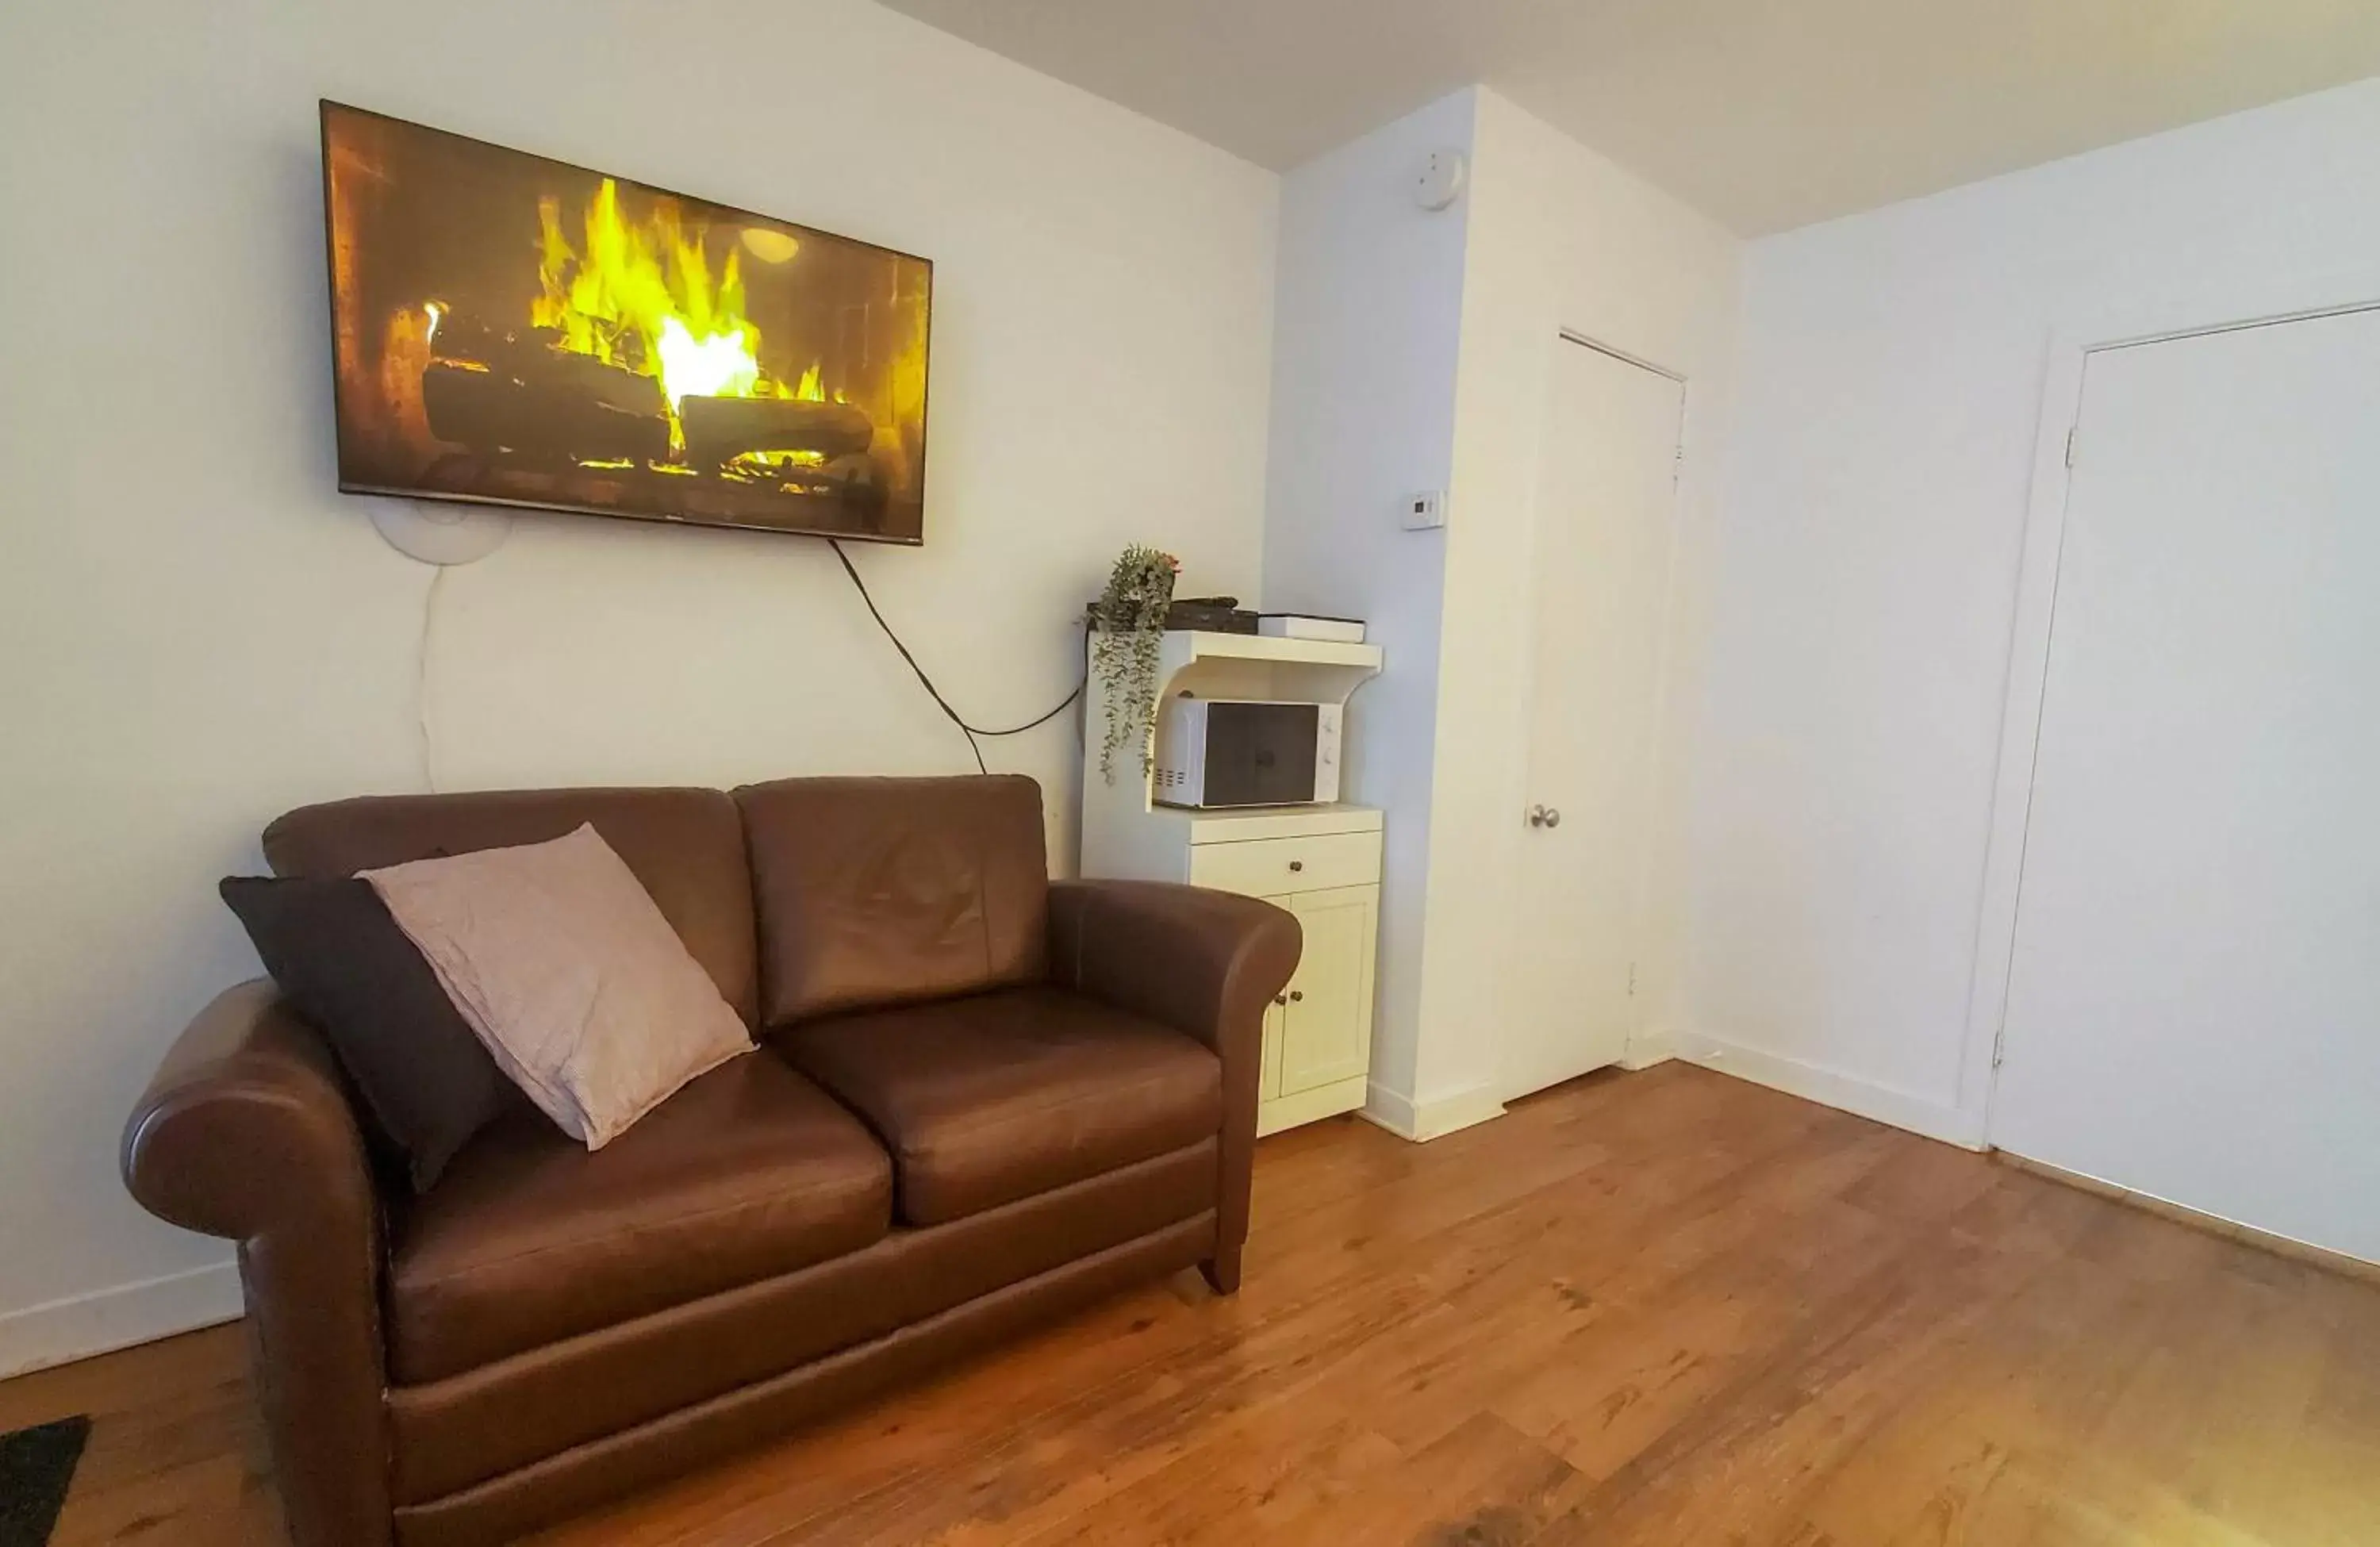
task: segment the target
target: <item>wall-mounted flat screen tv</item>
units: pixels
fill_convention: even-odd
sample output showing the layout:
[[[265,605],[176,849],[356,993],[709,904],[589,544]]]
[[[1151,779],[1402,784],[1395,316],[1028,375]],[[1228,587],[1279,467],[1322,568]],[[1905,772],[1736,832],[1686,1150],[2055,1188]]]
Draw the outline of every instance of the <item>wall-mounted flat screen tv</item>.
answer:
[[[931,263],[917,257],[326,101],[322,104],[341,489],[629,518],[915,542],[922,541]]]

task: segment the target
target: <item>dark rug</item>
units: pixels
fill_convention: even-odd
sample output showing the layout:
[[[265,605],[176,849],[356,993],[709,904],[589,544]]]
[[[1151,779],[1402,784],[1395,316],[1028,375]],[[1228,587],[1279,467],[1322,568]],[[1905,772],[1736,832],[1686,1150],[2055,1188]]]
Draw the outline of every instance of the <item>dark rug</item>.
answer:
[[[76,1417],[0,1435],[0,1547],[46,1547],[89,1435],[91,1421],[86,1417]]]

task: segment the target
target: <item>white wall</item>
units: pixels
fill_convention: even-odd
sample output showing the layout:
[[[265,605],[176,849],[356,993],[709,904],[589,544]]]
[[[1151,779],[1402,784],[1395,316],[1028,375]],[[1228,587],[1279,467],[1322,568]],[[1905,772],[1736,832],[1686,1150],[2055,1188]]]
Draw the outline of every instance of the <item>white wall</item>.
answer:
[[[1361,689],[1349,716],[1345,798],[1384,809],[1384,871],[1372,1082],[1393,1104],[1415,1090],[1429,839],[1444,533],[1402,530],[1399,507],[1411,493],[1449,487],[1468,201],[1434,213],[1416,207],[1409,182],[1430,150],[1471,147],[1473,93],[1451,95],[1290,173],[1282,181],[1265,569],[1267,607],[1364,617],[1384,653],[1384,673]]]
[[[2372,266],[2380,235],[2380,82],[2365,82],[1753,244],[1746,262],[1742,401],[1716,570],[1712,657],[1696,750],[1688,1002],[1692,1029],[1739,1067],[1908,1126],[1972,1142],[1980,1139],[1985,1067],[1962,1054],[2031,462],[2052,330],[2147,297],[2258,295],[2292,277]]]
[[[1682,549],[1699,554],[1710,525],[1733,343],[1737,242],[1712,223],[1482,88],[1452,95],[1290,174],[1284,180],[1267,558],[1268,604],[1360,612],[1387,648],[1387,671],[1354,701],[1350,798],[1387,808],[1388,859],[1371,1113],[1400,1131],[1425,1137],[1494,1114],[1503,975],[1524,786],[1531,638],[1527,607],[1539,420],[1552,349],[1566,326],[1690,374],[1690,474],[1681,500]],[[1422,156],[1439,147],[1469,152],[1469,189],[1449,212],[1420,212],[1409,193]],[[1678,907],[1666,889],[1654,899],[1658,954],[1647,998],[1666,1007],[1675,975]],[[1448,529],[1407,533],[1397,523],[1403,497],[1427,488],[1450,491]],[[1679,820],[1664,812],[1656,867],[1674,875]],[[1701,606],[1690,585],[1681,591],[1680,627],[1697,627]],[[1664,769],[1679,755],[1675,722],[1665,731]],[[1691,676],[1699,652],[1686,648],[1673,664]]]
[[[1699,669],[1700,576],[1715,508],[1731,385],[1740,243],[1713,222],[1484,88],[1477,92],[1438,713],[1423,1021],[1425,1043],[1415,1093],[1424,1110],[1478,1113],[1498,1086],[1498,1029],[1505,1021],[1499,986],[1530,967],[1508,954],[1525,808],[1532,671],[1563,666],[1533,661],[1532,565],[1541,420],[1553,354],[1566,328],[1687,376],[1686,464],[1678,506],[1679,585],[1673,588],[1669,675],[1691,684]],[[1676,897],[1667,883],[1651,895],[1641,992],[1648,1030],[1669,1023],[1680,921]],[[1679,874],[1681,816],[1665,807],[1647,850],[1652,876]],[[1665,710],[1658,784],[1670,787],[1683,753],[1682,721]]]
[[[148,1220],[116,1181],[117,1128],[162,1050],[210,993],[255,970],[213,879],[259,866],[255,834],[274,812],[310,799],[424,787],[415,689],[427,572],[386,550],[334,483],[315,100],[323,94],[893,245],[937,261],[933,440],[926,548],[855,550],[884,604],[955,701],[983,722],[1025,719],[1062,694],[1079,660],[1069,625],[1123,542],[1147,539],[1184,555],[1187,588],[1253,594],[1259,573],[1277,178],[1179,134],[856,0],[705,0],[668,6],[530,0],[504,5],[99,1],[9,9],[0,40],[0,179],[9,209],[0,252],[0,455],[10,548],[0,584],[0,1370],[144,1336],[235,1309],[225,1248]],[[823,546],[798,539],[526,518],[504,551],[441,586],[428,696],[442,786],[739,780],[810,772],[961,772],[967,756],[868,622]],[[1045,782],[1060,861],[1070,852],[1075,751],[1065,723],[990,753]]]

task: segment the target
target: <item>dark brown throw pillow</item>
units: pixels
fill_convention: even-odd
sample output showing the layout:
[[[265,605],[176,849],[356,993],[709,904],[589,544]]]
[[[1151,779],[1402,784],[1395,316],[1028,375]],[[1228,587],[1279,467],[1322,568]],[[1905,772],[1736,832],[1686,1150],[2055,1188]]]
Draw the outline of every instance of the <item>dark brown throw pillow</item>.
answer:
[[[464,1143],[503,1110],[507,1090],[502,1072],[452,1003],[430,964],[398,926],[369,882],[352,878],[225,878],[221,896],[240,920],[267,969],[296,1009],[321,1029],[387,1139],[403,1156],[416,1191],[429,1188]]]

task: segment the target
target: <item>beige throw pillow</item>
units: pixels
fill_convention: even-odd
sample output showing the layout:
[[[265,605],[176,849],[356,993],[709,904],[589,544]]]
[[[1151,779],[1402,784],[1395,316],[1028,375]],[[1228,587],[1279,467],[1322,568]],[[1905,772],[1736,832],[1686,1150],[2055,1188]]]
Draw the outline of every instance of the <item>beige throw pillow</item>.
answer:
[[[458,1010],[504,1072],[565,1131],[598,1150],[691,1079],[754,1047],[747,1029],[625,864],[591,827],[584,826],[551,842],[473,852],[360,872],[431,967]]]

